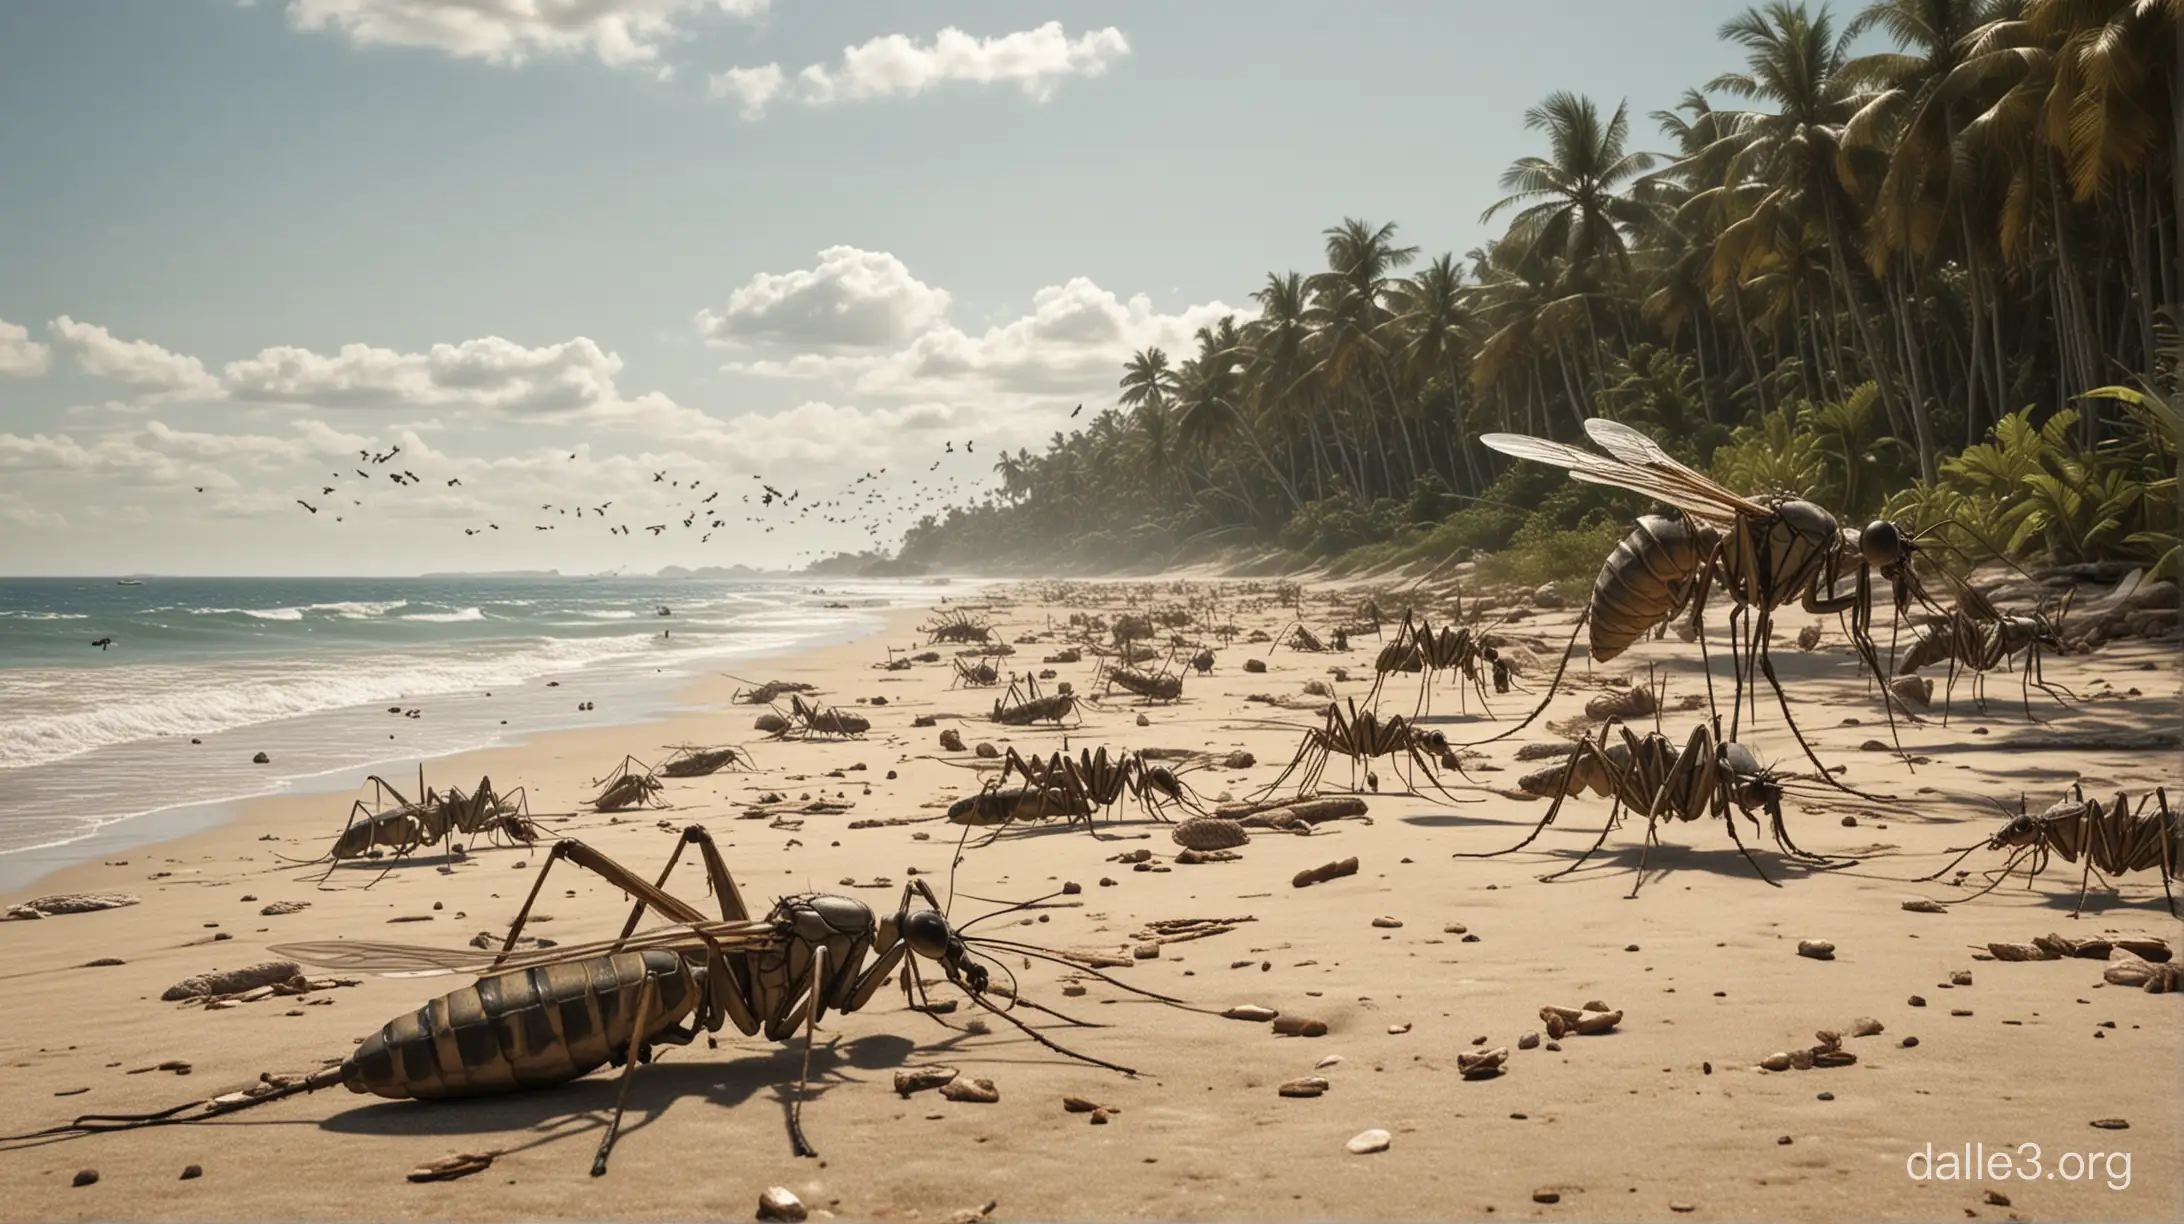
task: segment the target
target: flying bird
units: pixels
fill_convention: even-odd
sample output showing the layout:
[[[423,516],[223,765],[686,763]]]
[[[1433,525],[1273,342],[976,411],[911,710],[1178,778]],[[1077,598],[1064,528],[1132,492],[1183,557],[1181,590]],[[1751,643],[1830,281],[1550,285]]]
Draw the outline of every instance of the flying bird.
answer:
[[[1069,415],[1073,420],[1082,410],[1083,405],[1080,403]]]
[[[317,507],[313,506],[299,498],[296,503],[315,515],[318,512]]]
[[[114,640],[110,635],[93,641],[90,644],[99,648],[103,651],[112,645]]]
[[[446,482],[448,487],[453,487],[461,485],[459,478],[451,478]]]

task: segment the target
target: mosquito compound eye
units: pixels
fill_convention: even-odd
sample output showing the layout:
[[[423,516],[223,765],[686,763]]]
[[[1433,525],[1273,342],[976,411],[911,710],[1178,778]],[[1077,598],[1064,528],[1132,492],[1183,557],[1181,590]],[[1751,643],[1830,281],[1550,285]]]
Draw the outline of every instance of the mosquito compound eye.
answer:
[[[916,954],[928,959],[939,960],[947,955],[954,941],[953,934],[943,916],[933,909],[916,910],[907,916],[902,923],[902,938]]]
[[[1860,538],[1860,548],[1866,562],[1876,568],[1885,568],[1899,563],[1904,558],[1905,546],[1901,532],[1893,523],[1886,520],[1876,520],[1868,524]]]

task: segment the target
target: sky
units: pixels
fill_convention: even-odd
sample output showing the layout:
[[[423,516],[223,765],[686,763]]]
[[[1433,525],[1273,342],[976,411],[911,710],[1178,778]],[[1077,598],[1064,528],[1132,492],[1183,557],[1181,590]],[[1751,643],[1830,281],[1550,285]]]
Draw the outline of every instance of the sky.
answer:
[[[650,572],[666,565],[787,565],[835,550],[894,546],[918,514],[989,490],[1001,451],[1032,447],[1112,406],[1123,360],[1148,345],[1188,353],[1194,330],[1249,308],[1268,272],[1320,268],[1323,230],[1351,216],[1387,223],[1429,255],[1480,245],[1503,167],[1544,147],[1522,114],[1557,88],[1631,105],[1635,148],[1661,147],[1649,113],[1739,62],[1714,31],[1743,4],[1529,0],[1525,3],[969,2],[799,4],[780,0],[0,0],[0,574],[387,574],[514,569]]]

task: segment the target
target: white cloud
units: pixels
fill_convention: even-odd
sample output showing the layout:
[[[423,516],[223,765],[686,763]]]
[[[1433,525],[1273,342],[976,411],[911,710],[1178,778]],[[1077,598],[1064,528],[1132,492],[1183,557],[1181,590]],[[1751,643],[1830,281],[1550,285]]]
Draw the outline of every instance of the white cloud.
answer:
[[[337,30],[359,45],[386,45],[435,49],[452,56],[514,66],[534,55],[592,54],[611,67],[650,67],[658,64],[665,44],[688,33],[691,19],[711,11],[748,19],[765,13],[770,0],[289,0],[287,12],[291,24],[302,31]]]
[[[487,337],[454,344],[435,344],[427,353],[407,353],[353,343],[328,356],[290,345],[268,348],[253,357],[229,363],[223,371],[230,394],[240,400],[354,407],[472,407],[519,416],[562,414],[617,404],[620,398],[613,382],[623,361],[583,336],[543,348],[529,348],[499,337]]]
[[[1015,84],[1033,101],[1047,101],[1066,77],[1099,77],[1131,50],[1121,31],[1109,26],[1071,39],[1058,20],[1034,28],[986,38],[977,38],[955,27],[944,28],[929,44],[920,44],[903,34],[884,35],[844,49],[839,66],[812,64],[796,74],[790,87],[777,63],[753,69],[736,68],[710,78],[714,97],[734,95],[743,102],[745,119],[760,118],[769,103],[786,93],[808,106],[825,106],[840,102],[914,96],[942,83]]]
[[[715,98],[736,97],[742,104],[742,115],[747,121],[761,118],[767,106],[782,92],[785,79],[783,71],[777,64],[769,63],[757,68],[734,68],[708,77],[709,95]]]
[[[33,376],[43,374],[50,368],[51,354],[49,346],[30,340],[28,329],[0,318],[0,375]]]
[[[47,328],[60,348],[69,353],[83,373],[118,381],[150,394],[174,398],[217,399],[222,392],[218,380],[212,377],[197,358],[175,353],[147,341],[127,341],[116,338],[103,326],[78,322],[63,314],[50,322]]]
[[[728,366],[732,372],[775,377],[841,379],[862,393],[911,398],[990,394],[1111,398],[1121,367],[1135,351],[1158,345],[1179,359],[1193,350],[1195,332],[1233,314],[1242,322],[1256,313],[1214,301],[1163,314],[1143,293],[1125,299],[1079,276],[1035,293],[1030,313],[975,334],[943,322],[932,325],[898,349],[882,355],[799,354],[784,361],[754,361]]]
[[[841,245],[819,251],[817,267],[780,274],[759,273],[731,293],[724,312],[701,311],[696,320],[702,332],[715,342],[773,341],[797,346],[870,347],[903,343],[941,320],[948,310],[950,295],[916,279],[895,255]]]

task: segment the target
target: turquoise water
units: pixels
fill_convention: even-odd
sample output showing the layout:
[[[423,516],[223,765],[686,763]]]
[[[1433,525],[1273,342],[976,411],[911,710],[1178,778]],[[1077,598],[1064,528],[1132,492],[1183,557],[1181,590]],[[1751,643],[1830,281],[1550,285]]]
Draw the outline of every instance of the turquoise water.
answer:
[[[112,579],[0,579],[0,870],[9,851],[74,842],[115,821],[169,808],[266,793],[339,772],[463,751],[544,730],[642,720],[666,713],[676,683],[747,660],[871,633],[890,607],[931,600],[933,589],[921,583],[828,583],[606,578],[229,579],[153,577],[125,587]],[[390,705],[423,711],[417,719],[388,714]],[[250,763],[263,750],[272,765]]]

